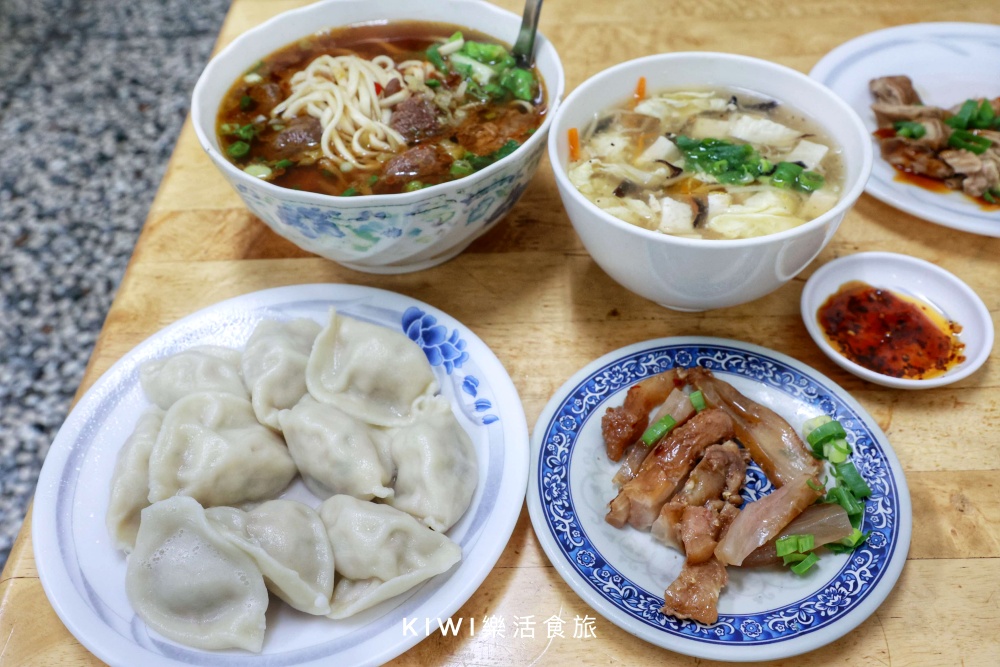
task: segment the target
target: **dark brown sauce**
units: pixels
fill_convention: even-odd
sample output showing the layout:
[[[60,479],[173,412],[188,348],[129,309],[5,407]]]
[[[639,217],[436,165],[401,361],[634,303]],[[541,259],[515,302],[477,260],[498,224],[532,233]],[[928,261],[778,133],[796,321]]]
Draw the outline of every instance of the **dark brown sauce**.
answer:
[[[270,118],[271,110],[290,95],[291,77],[321,55],[355,55],[369,60],[379,55],[389,55],[396,63],[413,59],[427,61],[426,48],[460,30],[467,40],[494,43],[498,41],[482,33],[453,24],[413,21],[401,21],[356,25],[315,34],[284,47],[247,68],[263,77],[263,83],[249,84],[241,76],[223,99],[218,113],[216,129],[223,152],[239,138],[223,133],[223,125],[243,126],[254,123],[258,131],[250,146],[250,153],[238,158],[226,157],[241,168],[257,162],[273,167],[288,157],[296,164],[275,169],[269,181],[279,186],[325,194],[389,194],[404,191],[410,179],[426,186],[460,178],[449,171],[454,157],[442,149],[435,152],[438,157],[433,166],[411,178],[386,179],[384,171],[340,171],[339,161],[306,159],[299,165],[299,156],[280,153],[273,148],[277,132],[267,123],[258,122],[261,117]],[[533,113],[516,103],[488,101],[468,108],[466,118],[456,125],[442,124],[440,133],[411,141],[406,148],[422,144],[433,146],[447,140],[472,155],[490,155],[510,140],[522,145],[543,122],[546,111],[544,82],[536,69],[535,74],[540,86]],[[462,79],[452,73],[443,85],[456,88]],[[253,101],[240,107],[244,98],[249,98]]]
[[[857,281],[843,284],[817,311],[817,321],[831,344],[848,359],[870,370],[888,376],[910,379],[923,379],[940,375],[964,360],[964,344],[956,338],[962,326],[945,319],[928,305],[917,300]]]

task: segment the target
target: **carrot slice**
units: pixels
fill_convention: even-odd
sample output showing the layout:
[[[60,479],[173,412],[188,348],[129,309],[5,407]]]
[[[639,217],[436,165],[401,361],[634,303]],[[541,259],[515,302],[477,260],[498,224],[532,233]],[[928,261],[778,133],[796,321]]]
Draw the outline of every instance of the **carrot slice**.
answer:
[[[645,98],[646,94],[646,81],[645,77],[639,77],[636,88],[634,94],[634,100],[633,107],[635,106]]]
[[[575,161],[579,160],[580,154],[580,145],[578,129],[574,127],[568,130],[569,154],[570,161]]]

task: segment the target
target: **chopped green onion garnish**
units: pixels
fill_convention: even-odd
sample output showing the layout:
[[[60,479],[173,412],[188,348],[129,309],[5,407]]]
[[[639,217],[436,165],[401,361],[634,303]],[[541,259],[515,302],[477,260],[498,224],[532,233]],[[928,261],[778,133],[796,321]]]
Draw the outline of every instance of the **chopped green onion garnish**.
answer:
[[[254,125],[251,123],[237,128],[233,133],[241,139],[247,142],[251,141],[256,137],[257,131]]]
[[[254,104],[254,100],[248,95],[243,95],[240,100],[239,107],[241,111],[247,111],[251,109]]]
[[[259,178],[268,178],[272,173],[271,168],[264,164],[256,163],[243,168],[246,174]]]
[[[647,428],[640,440],[648,447],[652,445],[666,435],[678,423],[669,415],[665,415],[656,422]]]
[[[827,501],[841,505],[850,516],[860,516],[864,510],[863,506],[847,488],[842,486],[837,486],[829,490],[827,497]]]
[[[830,422],[832,418],[826,415],[820,415],[810,419],[803,424],[802,431],[805,436],[823,424]]]
[[[802,561],[791,566],[791,570],[798,575],[804,575],[814,564],[818,562],[819,558],[815,553],[809,553]]]
[[[796,178],[795,185],[796,189],[801,191],[810,193],[822,188],[825,183],[825,178],[819,173],[811,171],[805,171]]]
[[[793,552],[782,556],[784,565],[789,565],[795,563],[800,562],[806,559],[809,554],[805,554],[796,552]]]
[[[816,483],[812,479],[808,479],[806,483],[813,490],[819,493],[825,493],[826,491],[825,487]]]
[[[845,462],[851,451],[850,446],[844,438],[837,438],[823,443],[823,457],[832,463],[836,464]]]
[[[448,72],[448,67],[438,49],[438,45],[435,44],[429,47],[426,52],[428,61],[431,62],[438,71],[444,72]]]
[[[250,150],[249,144],[243,141],[236,141],[227,148],[227,152],[231,157],[238,158],[246,156]]]
[[[956,115],[945,120],[946,124],[955,129],[966,130],[969,126],[970,122],[976,114],[979,106],[976,100],[970,99],[965,101],[959,111]]]
[[[797,164],[788,162],[780,162],[771,176],[771,184],[776,187],[787,188],[793,187],[799,175],[804,171],[803,167]]]
[[[404,187],[404,191],[409,192],[417,191],[425,187],[421,181],[417,180],[414,180],[407,183]]]
[[[370,175],[367,181],[370,186],[373,185],[378,182],[379,178],[377,174],[374,174]]]
[[[707,408],[702,391],[698,390],[693,392],[689,395],[689,399],[691,403],[695,410],[699,412]]]
[[[837,421],[831,420],[815,428],[807,434],[806,438],[810,445],[816,446],[834,438],[846,438],[846,433],[841,424]]]
[[[225,123],[220,126],[220,133],[224,135],[233,135],[238,131],[240,127],[238,124],[230,123]]]
[[[835,465],[835,471],[838,478],[851,492],[857,498],[865,498],[871,495],[872,491],[868,485],[861,476],[852,462],[847,461]]]
[[[441,82],[438,79],[430,78],[426,79],[425,83],[428,87],[435,88],[441,86]]]
[[[280,169],[286,169],[291,167],[295,165],[294,161],[287,159],[282,159],[275,164],[275,168]]]
[[[340,196],[354,196],[358,194],[357,188],[351,187],[342,192]]]
[[[468,160],[460,159],[453,162],[450,168],[450,174],[455,177],[458,178],[466,176],[474,172],[474,168]]]
[[[447,41],[450,42],[458,41],[463,39],[463,35],[461,31],[457,31],[451,35],[448,39]]]
[[[794,553],[805,553],[815,548],[815,542],[814,535],[810,534],[802,534],[798,535],[788,535],[777,539],[775,543],[777,556],[784,556]]]
[[[990,191],[985,191],[982,196],[983,199],[989,203],[993,204],[997,202],[995,198]]]
[[[894,125],[897,135],[902,137],[918,139],[926,135],[926,127],[921,123],[913,121],[896,121]]]
[[[951,135],[948,140],[948,145],[953,148],[960,149],[964,149],[979,155],[983,154],[992,145],[992,141],[985,137],[974,134],[966,130],[956,129]]]

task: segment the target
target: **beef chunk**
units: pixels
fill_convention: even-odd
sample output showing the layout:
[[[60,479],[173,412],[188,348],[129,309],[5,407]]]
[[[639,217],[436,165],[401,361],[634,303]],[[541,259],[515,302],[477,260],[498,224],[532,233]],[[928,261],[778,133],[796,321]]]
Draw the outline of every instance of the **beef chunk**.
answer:
[[[409,142],[439,133],[440,127],[437,112],[432,103],[422,97],[412,96],[393,107],[390,126],[402,135]]]
[[[319,120],[310,116],[301,116],[290,120],[284,129],[273,137],[273,148],[276,155],[280,158],[291,158],[305,150],[319,145],[322,137],[322,128]]]
[[[392,158],[386,165],[384,173],[384,178],[387,184],[398,184],[407,182],[415,179],[436,181],[447,173],[452,161],[451,157],[443,150],[434,145],[422,144],[410,149]]]

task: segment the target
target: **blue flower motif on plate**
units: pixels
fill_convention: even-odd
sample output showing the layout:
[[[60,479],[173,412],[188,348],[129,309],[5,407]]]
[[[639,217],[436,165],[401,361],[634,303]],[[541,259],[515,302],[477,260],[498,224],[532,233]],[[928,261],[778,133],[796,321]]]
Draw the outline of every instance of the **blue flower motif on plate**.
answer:
[[[326,210],[318,207],[294,206],[282,203],[277,210],[277,214],[282,223],[294,229],[307,238],[314,239],[325,236],[339,238],[343,238],[345,234],[336,221],[340,218],[340,211]]]
[[[446,327],[437,324],[437,319],[432,315],[428,314],[416,307],[410,307],[402,315],[402,327],[407,336],[422,348],[432,366],[442,366],[449,375],[457,368],[461,368],[462,364],[470,357],[465,350],[467,344],[460,337],[457,328],[449,335]]]
[[[820,629],[840,619],[858,607],[883,576],[897,545],[896,525],[899,514],[899,492],[876,438],[853,408],[823,384],[781,360],[735,347],[709,343],[665,346],[636,352],[600,368],[570,390],[545,427],[538,462],[538,492],[543,501],[544,522],[572,570],[622,613],[635,620],[671,635],[712,644],[767,644]],[[746,378],[822,410],[843,424],[854,447],[853,460],[874,492],[867,502],[863,530],[873,530],[867,541],[845,559],[839,571],[816,591],[793,603],[763,612],[720,616],[712,627],[660,613],[664,598],[643,589],[609,563],[591,541],[581,523],[569,486],[571,453],[588,418],[599,418],[605,402],[618,391],[654,374],[674,367],[710,367],[714,372]],[[748,501],[767,495],[774,488],[757,466],[751,465],[744,494]]]

